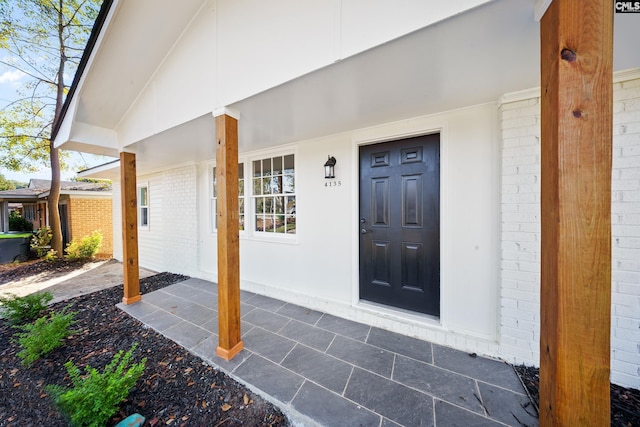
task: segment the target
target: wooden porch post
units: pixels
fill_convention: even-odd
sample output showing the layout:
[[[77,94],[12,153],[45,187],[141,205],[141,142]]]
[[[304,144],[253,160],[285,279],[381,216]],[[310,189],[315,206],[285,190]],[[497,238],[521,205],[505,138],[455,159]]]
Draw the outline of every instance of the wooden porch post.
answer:
[[[611,299],[611,183],[612,149],[612,62],[613,7],[610,0],[553,0],[541,21],[541,95],[542,143],[541,216],[542,221],[540,422],[541,426],[608,426],[610,422],[610,321]]]
[[[139,281],[137,217],[136,163],[135,154],[121,151],[120,157],[121,191],[122,221],[123,255],[124,283],[124,291],[123,304],[131,304],[141,300]]]
[[[219,115],[215,113],[216,141],[217,220],[218,258],[218,302],[219,344],[216,350],[217,355],[227,360],[231,359],[244,348],[241,338],[240,315],[239,243],[238,170],[238,123],[236,118],[232,117],[225,112]]]

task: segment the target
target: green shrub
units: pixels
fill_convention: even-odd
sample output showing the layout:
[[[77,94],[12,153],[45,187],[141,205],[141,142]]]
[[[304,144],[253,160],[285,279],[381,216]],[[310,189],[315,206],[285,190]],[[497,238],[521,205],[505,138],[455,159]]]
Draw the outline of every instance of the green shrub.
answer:
[[[93,258],[97,253],[101,244],[103,236],[99,231],[94,231],[90,236],[86,236],[79,241],[74,240],[68,244],[66,250],[66,259],[76,259]]]
[[[35,232],[31,239],[31,243],[30,247],[34,250],[39,258],[44,257],[50,249],[50,243],[52,239],[52,230],[47,226],[42,227]]]
[[[143,372],[146,362],[146,357],[138,363],[130,365],[133,353],[137,347],[137,343],[123,356],[122,350],[117,353],[101,373],[89,366],[85,367],[85,376],[81,375],[79,369],[70,361],[64,363],[74,387],[68,389],[54,385],[50,385],[45,388],[52,396],[56,405],[70,420],[73,426],[105,426],[110,418],[117,412],[120,403],[128,396],[129,392]]]
[[[7,296],[0,296],[0,311],[5,318],[12,324],[18,324],[37,319],[47,307],[47,304],[53,299],[53,295],[48,291],[43,293],[35,293],[21,297],[11,294]]]
[[[58,259],[56,255],[57,253],[57,251],[50,249],[44,256],[44,260],[48,262],[52,262]]]
[[[33,224],[29,221],[24,218],[18,213],[16,211],[12,211],[9,216],[9,231],[24,231],[31,232],[33,229]]]
[[[16,354],[21,360],[23,365],[29,367],[39,358],[49,353],[53,350],[63,345],[63,339],[68,336],[75,333],[68,328],[74,323],[74,313],[52,313],[49,319],[45,317],[41,317],[31,324],[24,325],[20,327],[24,332],[15,333],[22,350]]]

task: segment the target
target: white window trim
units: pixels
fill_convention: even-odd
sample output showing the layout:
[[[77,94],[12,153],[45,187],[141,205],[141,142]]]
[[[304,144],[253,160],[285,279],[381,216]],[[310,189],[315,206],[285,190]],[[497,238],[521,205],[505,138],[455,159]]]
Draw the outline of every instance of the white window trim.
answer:
[[[299,156],[297,151],[297,147],[290,145],[271,149],[261,150],[239,156],[238,163],[244,164],[244,175],[245,185],[244,204],[245,208],[244,212],[245,218],[244,230],[239,232],[239,238],[257,241],[288,243],[298,244],[299,226],[296,220],[296,234],[261,232],[255,230],[255,212],[253,200],[253,161],[293,154],[294,156],[294,179],[296,187],[296,210],[298,209],[299,201],[298,184],[299,186]],[[207,163],[208,173],[208,195],[209,231],[210,235],[217,235],[217,229],[214,228],[214,218],[217,213],[212,210],[213,202],[213,169],[216,165],[215,161]]]
[[[299,157],[296,147],[291,146],[274,149],[264,150],[252,153],[245,158],[245,168],[248,168],[248,175],[245,175],[245,229],[249,231],[249,235],[252,240],[260,241],[298,243],[299,228],[297,220],[297,212],[299,201],[298,187],[299,183],[298,179]],[[287,155],[294,155],[294,179],[296,191],[292,194],[296,197],[296,234],[268,232],[263,232],[255,230],[255,215],[253,185],[253,161]],[[251,182],[247,185],[247,176]]]
[[[139,230],[150,230],[150,199],[149,182],[145,182],[137,184],[136,189],[136,195],[137,221]],[[139,198],[141,188],[146,188],[147,196],[147,202],[146,206],[141,205]],[[142,216],[141,214],[142,208],[147,208],[147,223],[144,225],[141,224],[141,220]]]

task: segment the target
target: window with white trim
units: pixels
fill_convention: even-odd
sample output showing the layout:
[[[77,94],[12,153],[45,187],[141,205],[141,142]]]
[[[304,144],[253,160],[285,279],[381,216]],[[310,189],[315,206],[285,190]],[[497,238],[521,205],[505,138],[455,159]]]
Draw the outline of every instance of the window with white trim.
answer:
[[[138,215],[138,226],[141,228],[149,228],[149,198],[148,185],[142,185],[137,187],[137,193]]]
[[[239,230],[242,231],[245,229],[245,206],[244,163],[239,163],[238,168],[238,186],[239,184],[238,193],[239,217]],[[217,230],[217,190],[216,169],[215,165],[212,169],[212,184],[210,212],[211,224],[211,230],[213,231]]]
[[[294,153],[289,155],[278,156],[252,161],[252,190],[253,226],[254,231],[258,233],[289,234],[296,234],[296,204]]]

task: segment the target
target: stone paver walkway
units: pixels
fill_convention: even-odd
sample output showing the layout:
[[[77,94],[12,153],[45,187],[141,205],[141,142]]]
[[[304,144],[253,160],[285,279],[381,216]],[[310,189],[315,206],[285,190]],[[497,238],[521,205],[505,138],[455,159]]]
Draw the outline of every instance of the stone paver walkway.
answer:
[[[298,425],[391,427],[396,426],[536,426],[538,422],[535,412],[517,376],[511,366],[501,362],[473,356],[456,350],[390,332],[244,291],[241,295],[242,334],[245,349],[229,362],[216,356],[215,351],[218,343],[217,284],[202,280],[190,279],[142,296],[142,302],[120,308],[205,360],[221,369],[275,403]]]

